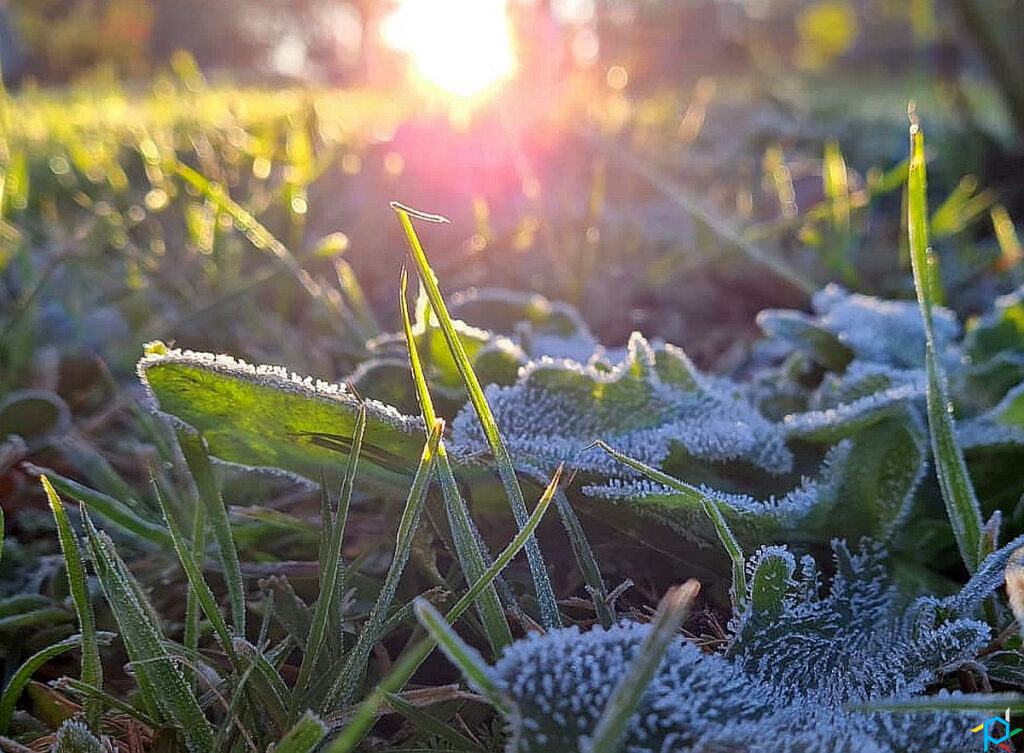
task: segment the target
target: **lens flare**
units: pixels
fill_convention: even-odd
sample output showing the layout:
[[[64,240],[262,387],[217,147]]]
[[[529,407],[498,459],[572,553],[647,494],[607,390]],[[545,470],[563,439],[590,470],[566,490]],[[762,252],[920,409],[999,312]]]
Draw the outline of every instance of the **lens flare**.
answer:
[[[457,97],[471,98],[485,93],[513,75],[517,65],[506,0],[400,0],[396,9],[383,20],[380,37],[390,47],[408,56],[415,76],[421,81]]]

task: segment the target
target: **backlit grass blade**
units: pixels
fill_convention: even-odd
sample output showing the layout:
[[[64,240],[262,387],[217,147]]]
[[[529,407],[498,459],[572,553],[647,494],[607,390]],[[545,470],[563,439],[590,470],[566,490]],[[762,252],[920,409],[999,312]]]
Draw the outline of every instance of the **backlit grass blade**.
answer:
[[[296,723],[280,741],[270,749],[274,753],[311,753],[325,736],[327,732],[327,727],[320,719],[311,713],[307,712]]]
[[[367,410],[362,407],[357,418],[352,441],[352,449],[348,459],[348,465],[342,485],[337,510],[333,517],[328,549],[320,575],[319,594],[313,616],[306,649],[300,667],[294,698],[296,703],[302,703],[309,690],[311,673],[319,664],[326,640],[331,613],[339,608],[339,593],[338,582],[341,575],[340,561],[347,517],[352,495],[358,460],[367,422]],[[293,704],[293,714],[301,708]]]
[[[486,697],[503,716],[507,716],[510,711],[507,701],[502,695],[500,689],[488,673],[488,668],[480,653],[464,642],[441,614],[423,597],[415,599],[414,606],[416,617],[433,640],[442,650],[453,664],[458,667],[472,688]]]
[[[651,631],[644,640],[636,657],[614,690],[586,748],[588,753],[614,753],[621,749],[629,721],[637,709],[645,691],[687,615],[700,587],[697,581],[691,580],[681,586],[671,589],[662,600],[652,623]]]
[[[371,729],[380,709],[388,694],[398,692],[412,676],[436,645],[432,638],[427,637],[401,655],[393,668],[359,707],[350,722],[336,739],[326,747],[324,753],[350,753]],[[460,617],[493,582],[498,575],[527,543],[549,507],[559,483],[562,471],[561,465],[557,470],[530,517],[506,548],[499,554],[480,579],[476,581],[445,615],[445,620],[450,624]]]
[[[177,728],[186,749],[191,753],[209,753],[213,742],[212,729],[196,699],[165,645],[164,638],[152,606],[146,602],[141,589],[116,551],[110,538],[97,530],[83,507],[82,518],[87,533],[91,559],[110,609],[118,624],[122,641],[131,661],[137,683],[150,711]]]
[[[745,559],[739,544],[722,513],[718,502],[695,487],[619,452],[602,441],[594,443],[617,460],[640,472],[653,482],[669,487],[699,505],[711,521],[722,544],[731,560],[733,581],[732,590],[733,608],[738,612],[743,611],[745,596],[747,591]]]
[[[472,583],[479,579],[487,568],[480,538],[457,484],[444,444],[442,439],[437,446],[437,466],[446,514],[452,534],[453,544],[467,583]],[[406,338],[410,365],[425,426],[434,426],[437,419],[417,348],[408,309],[407,294],[407,273],[403,266],[400,285],[400,307]],[[495,655],[512,642],[512,635],[495,587],[485,589],[477,605],[479,616],[490,645]]]
[[[926,339],[927,404],[928,422],[937,474],[942,495],[961,556],[969,572],[975,572],[983,557],[981,511],[962,451],[957,441],[946,374],[936,351],[932,309],[939,301],[939,283],[934,253],[929,245],[926,189],[927,185],[923,134],[915,118],[910,130],[911,157],[908,182],[908,217],[909,239],[914,282],[924,324]]]
[[[271,253],[293,276],[311,298],[325,310],[334,326],[343,333],[346,329],[337,309],[331,302],[323,287],[303,268],[288,248],[282,243],[250,213],[228,196],[227,192],[221,187],[186,165],[179,163],[175,167],[177,174],[201,193],[219,209],[229,215],[238,229],[257,249]]]
[[[264,653],[255,646],[242,638],[233,638],[232,643],[236,655],[249,665],[245,669],[249,674],[248,683],[252,687],[262,713],[266,713],[279,729],[286,729],[288,721],[288,713],[287,704],[291,694],[282,677]]]
[[[125,503],[94,490],[44,467],[26,463],[24,466],[27,472],[40,476],[45,475],[57,491],[82,503],[92,512],[108,522],[137,537],[168,551],[172,550],[173,544],[165,529],[158,524],[141,518]]]
[[[503,441],[485,396],[445,305],[438,283],[413,226],[409,211],[400,205],[392,203],[405,232],[410,252],[431,305],[486,437],[508,498],[517,526],[522,527],[528,518],[524,498],[511,457]],[[554,593],[537,541],[533,539],[526,544],[526,554],[538,602],[542,624],[546,628],[559,627],[561,623]]]
[[[29,657],[12,675],[0,697],[0,734],[6,734],[10,724],[16,702],[32,677],[44,664],[63,653],[84,647],[83,636],[79,634],[50,645]],[[95,642],[109,645],[115,636],[111,633],[102,631],[95,634]]]
[[[66,570],[70,592],[75,608],[82,640],[81,680],[101,690],[103,681],[102,666],[96,634],[95,618],[88,592],[83,558],[79,543],[61,500],[46,476],[41,475],[40,479],[48,499],[56,525]],[[98,731],[102,708],[95,699],[87,699],[85,705],[87,723],[92,730]]]
[[[444,421],[437,419],[428,437],[419,466],[409,491],[397,532],[395,551],[374,605],[352,649],[346,658],[345,664],[327,697],[325,708],[339,704],[343,706],[350,702],[356,685],[365,673],[366,664],[373,646],[384,636],[383,628],[411,552],[415,533],[418,528],[431,478],[434,471],[439,443],[444,430]]]
[[[231,606],[233,634],[244,638],[246,621],[244,586],[236,548],[226,508],[215,478],[206,443],[202,435],[186,427],[178,426],[176,431],[183,454],[193,478],[216,542]]]

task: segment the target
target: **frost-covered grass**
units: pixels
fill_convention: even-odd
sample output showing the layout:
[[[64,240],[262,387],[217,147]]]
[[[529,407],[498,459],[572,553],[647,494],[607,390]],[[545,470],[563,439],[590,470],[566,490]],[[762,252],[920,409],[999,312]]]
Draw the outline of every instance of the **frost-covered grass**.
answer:
[[[827,172],[852,176],[794,218],[738,218],[653,162],[650,148],[627,154],[628,134],[668,126],[663,102],[635,106],[626,125],[614,94],[571,126],[591,150],[558,157],[566,177],[536,196],[458,197],[476,216],[444,227],[384,200],[433,186],[399,159],[402,123],[412,117],[373,93],[265,92],[215,88],[187,75],[136,99],[115,88],[5,100],[0,207],[0,482],[8,523],[0,567],[0,749],[233,751],[465,750],[614,751],[795,750],[904,751],[981,749],[969,729],[995,712],[1024,710],[1016,550],[1024,533],[1024,289],[1005,222],[998,240],[979,230],[978,202],[939,184],[940,211],[927,212],[922,144],[860,186],[838,145],[822,146]],[[758,306],[725,349],[618,304],[651,289],[673,296]],[[694,272],[737,268],[756,301]],[[560,192],[588,198],[584,212],[553,213]],[[664,200],[631,202],[627,182],[637,180]],[[904,222],[911,230],[901,253],[885,233]],[[513,290],[531,270],[544,295]],[[854,222],[840,228],[833,207],[846,200]]]

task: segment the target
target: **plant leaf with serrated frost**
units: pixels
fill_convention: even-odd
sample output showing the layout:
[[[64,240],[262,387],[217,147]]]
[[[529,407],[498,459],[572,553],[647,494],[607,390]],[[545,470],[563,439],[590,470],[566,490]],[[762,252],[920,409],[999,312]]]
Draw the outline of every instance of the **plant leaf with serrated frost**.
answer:
[[[889,579],[885,559],[876,547],[854,552],[838,541],[833,547],[836,575],[823,593],[821,572],[810,556],[798,561],[784,546],[758,549],[749,564],[747,609],[732,625],[733,637],[727,653],[709,653],[679,636],[672,641],[627,724],[622,749],[637,753],[726,750],[747,753],[763,749],[765,740],[776,753],[826,750],[841,753],[900,753],[920,749],[950,751],[972,750],[970,728],[985,715],[950,711],[968,707],[973,696],[943,691],[931,698],[935,707],[881,712],[867,708],[873,704],[911,704],[922,697],[930,684],[975,657],[991,637],[988,625],[959,615],[954,599],[902,599]],[[650,634],[651,626],[627,622],[583,632],[576,627],[532,634],[508,648],[494,666],[479,668],[509,726],[511,753],[551,753],[589,749],[589,738],[611,697]]]
[[[508,387],[490,386],[485,393],[512,454],[519,463],[546,470],[565,460],[580,470],[608,476],[622,476],[623,470],[615,461],[598,453],[579,454],[598,438],[646,464],[661,467],[673,452],[682,452],[703,462],[741,461],[772,475],[791,471],[793,459],[785,445],[781,429],[760,415],[736,386],[700,375],[680,350],[671,346],[653,347],[636,332],[630,340],[627,358],[613,367],[544,358],[524,366],[516,384]],[[464,456],[486,451],[484,438],[468,410],[462,410],[453,423],[453,447]]]
[[[362,400],[341,386],[296,376],[279,367],[253,366],[227,356],[151,347],[139,364],[139,374],[160,409],[202,432],[213,455],[225,460],[250,465],[275,466],[315,479],[324,467],[342,471],[346,463],[360,406],[367,406],[366,434],[360,462],[360,473],[389,486],[407,487],[414,473],[422,446],[422,424],[419,418],[403,415],[394,408],[372,400]]]

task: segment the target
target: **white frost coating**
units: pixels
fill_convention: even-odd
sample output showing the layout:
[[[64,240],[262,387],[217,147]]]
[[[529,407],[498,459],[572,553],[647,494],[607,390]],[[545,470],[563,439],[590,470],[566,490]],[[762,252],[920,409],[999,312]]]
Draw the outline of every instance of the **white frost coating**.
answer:
[[[565,359],[542,358],[521,367],[517,384],[507,387],[490,386],[484,391],[508,447],[517,459],[547,468],[566,460],[579,469],[631,479],[637,475],[601,452],[580,453],[597,438],[649,465],[659,466],[678,445],[697,458],[708,461],[745,460],[771,473],[786,473],[792,468],[792,457],[785,445],[781,429],[760,415],[733,384],[707,378],[695,371],[689,362],[679,360],[678,349],[661,348],[657,352],[636,332],[629,342],[629,357],[609,369]],[[472,411],[463,409],[453,422],[453,447],[467,456],[484,451],[488,445]],[[679,373],[686,373],[696,388],[684,389],[678,385]],[[666,361],[660,365],[655,361],[658,354]],[[662,374],[677,383],[667,383]]]
[[[905,384],[856,399],[852,402],[838,405],[828,409],[788,415],[783,418],[787,438],[810,437],[820,432],[830,437],[842,436],[893,413],[895,409],[907,403],[920,401],[924,395],[920,387],[915,384]]]
[[[255,384],[266,389],[283,391],[331,404],[342,404],[356,411],[364,405],[375,419],[405,433],[417,433],[423,431],[421,418],[402,414],[393,407],[372,399],[361,399],[349,392],[344,385],[294,373],[281,366],[271,365],[253,365],[225,354],[215,354],[176,349],[169,349],[164,353],[149,353],[140,360],[136,368],[139,378],[157,407],[160,400],[151,387],[147,375],[148,369],[154,366],[176,364],[197,368]]]
[[[884,574],[883,557],[876,549],[852,555],[843,543],[834,543],[837,574],[825,596],[819,595],[821,574],[809,556],[801,559],[799,577],[791,577],[770,615],[751,614],[740,620],[728,655],[708,654],[680,638],[671,644],[628,725],[624,750],[633,753],[657,753],[738,749],[734,746],[769,741],[773,753],[802,753],[809,750],[891,753],[919,750],[966,751],[971,741],[968,731],[980,715],[952,713],[853,713],[845,704],[884,699],[908,699],[922,694],[937,675],[973,658],[989,639],[989,628],[981,622],[945,616],[946,603],[924,596],[905,609]],[[624,622],[607,630],[569,628],[531,635],[509,647],[489,673],[514,704],[509,752],[549,753],[582,750],[618,681],[623,677],[651,627]],[[752,558],[752,573],[762,561],[781,556],[796,567],[794,558],[782,547],[765,547]]]
[[[851,442],[841,441],[830,449],[821,465],[818,475],[813,478],[804,477],[793,489],[781,497],[770,496],[762,501],[744,494],[729,494],[705,485],[698,486],[699,491],[717,502],[735,535],[743,541],[762,541],[780,530],[801,530],[808,534],[813,528],[807,521],[822,519],[841,499],[840,488],[851,457]],[[696,541],[716,540],[717,536],[700,505],[679,503],[680,492],[645,479],[611,479],[606,484],[585,486],[582,492],[597,498],[632,502],[640,511],[649,506],[663,511],[676,525],[680,533]]]
[[[812,301],[819,325],[833,333],[861,359],[898,366],[915,367],[924,363],[925,335],[919,308],[916,302],[888,300],[849,292],[837,285],[830,284],[816,294]],[[953,312],[936,306],[933,311],[937,349],[940,354],[958,335],[961,328]]]

